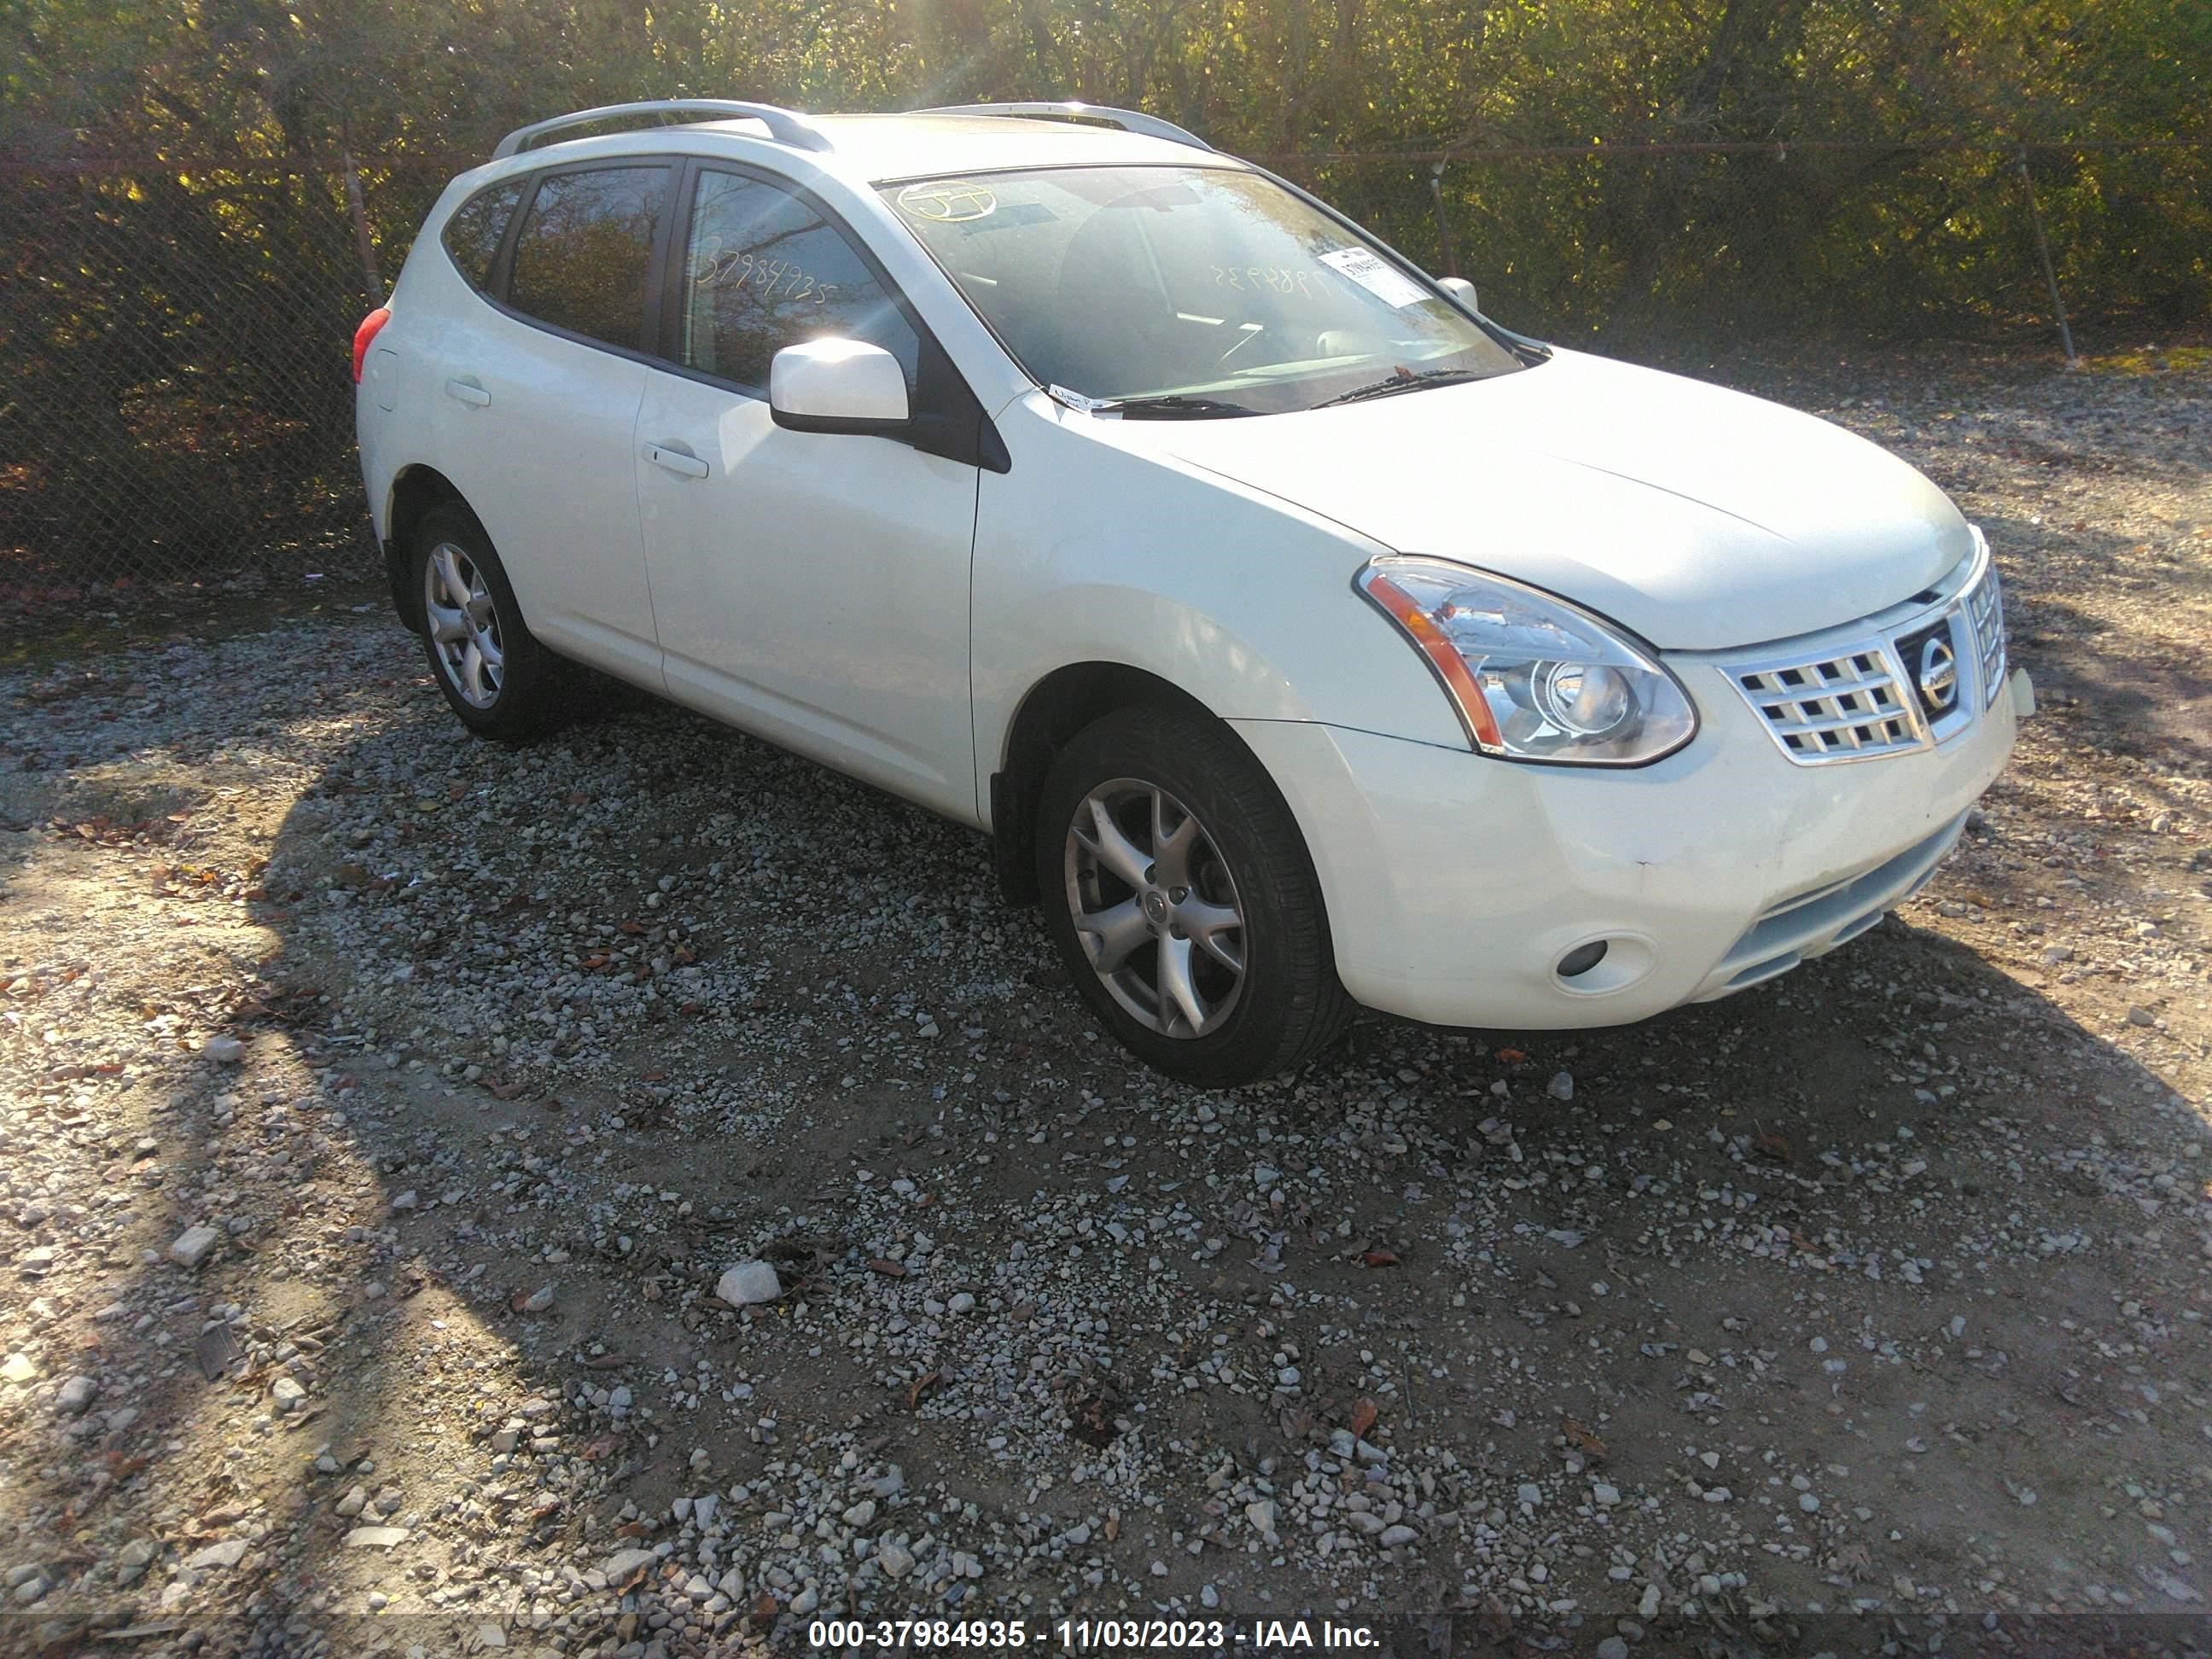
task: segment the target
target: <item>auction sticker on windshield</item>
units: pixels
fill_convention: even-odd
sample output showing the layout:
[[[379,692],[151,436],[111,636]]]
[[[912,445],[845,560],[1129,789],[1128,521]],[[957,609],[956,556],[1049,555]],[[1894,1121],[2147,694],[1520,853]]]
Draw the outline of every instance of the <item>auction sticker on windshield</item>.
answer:
[[[1327,264],[1394,307],[1403,307],[1431,297],[1425,290],[1365,248],[1347,247],[1319,255],[1320,263]]]

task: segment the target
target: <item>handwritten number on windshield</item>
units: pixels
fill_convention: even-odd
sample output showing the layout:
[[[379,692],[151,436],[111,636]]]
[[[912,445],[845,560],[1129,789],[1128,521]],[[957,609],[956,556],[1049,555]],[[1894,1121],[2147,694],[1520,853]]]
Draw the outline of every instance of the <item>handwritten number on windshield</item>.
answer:
[[[1310,272],[1284,267],[1231,267],[1217,264],[1212,266],[1215,285],[1241,291],[1270,290],[1279,295],[1314,297]]]

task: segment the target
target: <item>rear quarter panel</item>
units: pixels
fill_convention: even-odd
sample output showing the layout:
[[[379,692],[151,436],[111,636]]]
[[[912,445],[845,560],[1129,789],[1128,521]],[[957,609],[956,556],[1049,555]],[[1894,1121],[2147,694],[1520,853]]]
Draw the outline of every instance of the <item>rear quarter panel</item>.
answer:
[[[420,463],[442,466],[420,429],[424,406],[420,382],[426,355],[419,347],[441,307],[453,306],[457,297],[476,300],[439,245],[439,233],[450,213],[476,185],[472,173],[450,183],[425,217],[386,303],[393,315],[377,337],[376,348],[393,354],[384,372],[390,380],[365,379],[356,388],[356,422],[361,467],[373,526],[380,542],[392,534],[394,481],[406,466]]]

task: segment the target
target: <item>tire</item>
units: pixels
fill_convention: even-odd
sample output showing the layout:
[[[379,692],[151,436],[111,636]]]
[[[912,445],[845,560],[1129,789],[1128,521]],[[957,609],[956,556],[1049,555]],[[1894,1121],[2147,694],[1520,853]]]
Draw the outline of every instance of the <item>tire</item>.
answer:
[[[1137,706],[1109,714],[1076,735],[1052,762],[1040,795],[1035,855],[1048,931],[1079,992],[1115,1040],[1158,1072],[1200,1087],[1232,1087],[1298,1069],[1343,1032],[1354,1007],[1337,981],[1322,899],[1304,843],[1278,790],[1251,754],[1219,720],[1170,706]],[[1079,927],[1079,913],[1103,925]]]
[[[482,526],[466,507],[456,500],[428,511],[413,533],[406,568],[423,605],[422,641],[434,679],[462,722],[479,736],[507,742],[520,742],[542,735],[557,725],[562,703],[562,664],[530,634],[506,574]],[[467,604],[457,604],[456,585],[467,590]]]

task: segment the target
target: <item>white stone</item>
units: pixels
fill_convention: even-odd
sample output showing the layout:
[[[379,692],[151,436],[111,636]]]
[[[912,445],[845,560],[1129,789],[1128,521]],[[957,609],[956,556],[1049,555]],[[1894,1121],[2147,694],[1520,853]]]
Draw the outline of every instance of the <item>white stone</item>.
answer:
[[[208,1059],[220,1064],[234,1064],[242,1059],[246,1046],[238,1037],[228,1035],[217,1035],[210,1037],[203,1046],[202,1054]]]
[[[170,1261],[188,1269],[198,1268],[221,1241],[222,1236],[217,1229],[204,1224],[188,1227],[168,1246],[167,1255]]]
[[[4,1362],[0,1362],[0,1382],[21,1385],[34,1380],[38,1374],[37,1366],[26,1356],[19,1352],[11,1353]]]
[[[409,1534],[408,1528],[386,1525],[374,1525],[353,1528],[345,1536],[344,1544],[349,1548],[369,1547],[389,1549],[405,1540]]]
[[[773,1302],[782,1295],[782,1287],[774,1267],[765,1261],[755,1260],[738,1263],[726,1270],[717,1283],[715,1293],[719,1299],[732,1306],[743,1306]]]
[[[249,1547],[247,1540],[232,1539],[206,1547],[188,1559],[185,1564],[187,1568],[199,1569],[216,1566],[232,1567],[244,1556]]]
[[[80,1415],[88,1408],[100,1390],[98,1382],[91,1376],[78,1374],[66,1380],[57,1392],[57,1404],[63,1412],[70,1415]]]

